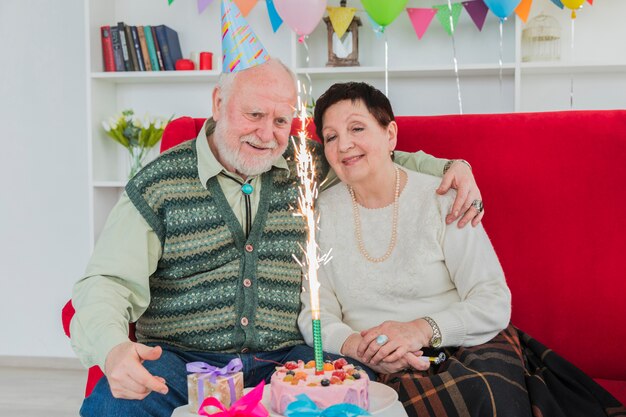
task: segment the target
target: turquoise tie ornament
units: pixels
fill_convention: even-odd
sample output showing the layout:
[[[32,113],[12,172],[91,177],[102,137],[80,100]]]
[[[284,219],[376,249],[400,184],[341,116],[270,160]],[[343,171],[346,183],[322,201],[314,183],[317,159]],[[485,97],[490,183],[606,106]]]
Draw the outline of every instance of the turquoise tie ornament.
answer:
[[[242,185],[241,190],[244,194],[249,195],[253,192],[254,189],[253,186],[248,183],[246,183]]]

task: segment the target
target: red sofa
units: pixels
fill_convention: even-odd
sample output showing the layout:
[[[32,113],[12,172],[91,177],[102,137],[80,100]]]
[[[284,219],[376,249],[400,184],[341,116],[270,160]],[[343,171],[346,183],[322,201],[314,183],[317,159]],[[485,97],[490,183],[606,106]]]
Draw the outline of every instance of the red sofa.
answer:
[[[626,205],[626,195],[621,187],[626,183],[626,110],[612,111],[581,111],[479,115],[425,116],[398,117],[399,132],[398,149],[408,151],[422,150],[437,156],[466,159],[471,162],[484,199],[486,214],[484,223],[502,264],[513,295],[512,322],[516,325],[578,366],[626,405],[626,359],[622,352],[626,342],[626,274],[623,270],[626,257],[626,216],[620,212]],[[203,119],[179,118],[166,127],[161,149],[196,136]]]

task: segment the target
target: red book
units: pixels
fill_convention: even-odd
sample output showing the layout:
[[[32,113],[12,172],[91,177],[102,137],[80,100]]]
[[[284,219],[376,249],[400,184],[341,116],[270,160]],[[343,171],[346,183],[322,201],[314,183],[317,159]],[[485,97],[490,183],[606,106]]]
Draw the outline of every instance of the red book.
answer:
[[[113,47],[112,43],[111,36],[110,26],[101,26],[101,36],[104,70],[107,72],[115,72],[116,70],[114,56]]]

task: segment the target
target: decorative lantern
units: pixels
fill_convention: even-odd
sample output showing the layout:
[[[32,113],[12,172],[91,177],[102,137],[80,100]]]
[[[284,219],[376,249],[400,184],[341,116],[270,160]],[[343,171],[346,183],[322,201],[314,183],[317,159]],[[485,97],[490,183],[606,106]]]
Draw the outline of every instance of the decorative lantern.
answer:
[[[340,40],[334,30],[331,21],[329,17],[324,17],[324,21],[327,25],[328,41],[328,61],[326,65],[328,67],[355,66],[359,66],[358,57],[358,27],[362,25],[360,18],[358,16],[354,16],[348,28]],[[346,7],[346,0],[341,0],[340,7]]]
[[[561,40],[561,28],[559,22],[553,17],[542,13],[530,20],[522,32],[522,62],[541,61],[554,61],[560,59],[561,47],[560,38]]]

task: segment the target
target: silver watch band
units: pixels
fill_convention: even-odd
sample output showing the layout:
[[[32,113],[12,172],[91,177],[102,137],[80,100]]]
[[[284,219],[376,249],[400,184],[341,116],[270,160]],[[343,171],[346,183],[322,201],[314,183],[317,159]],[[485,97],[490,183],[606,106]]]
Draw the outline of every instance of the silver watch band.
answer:
[[[423,318],[431,327],[433,331],[433,334],[429,342],[429,345],[434,348],[437,348],[441,346],[442,342],[442,335],[438,325],[437,324],[431,317],[425,316],[427,317],[423,317]]]

